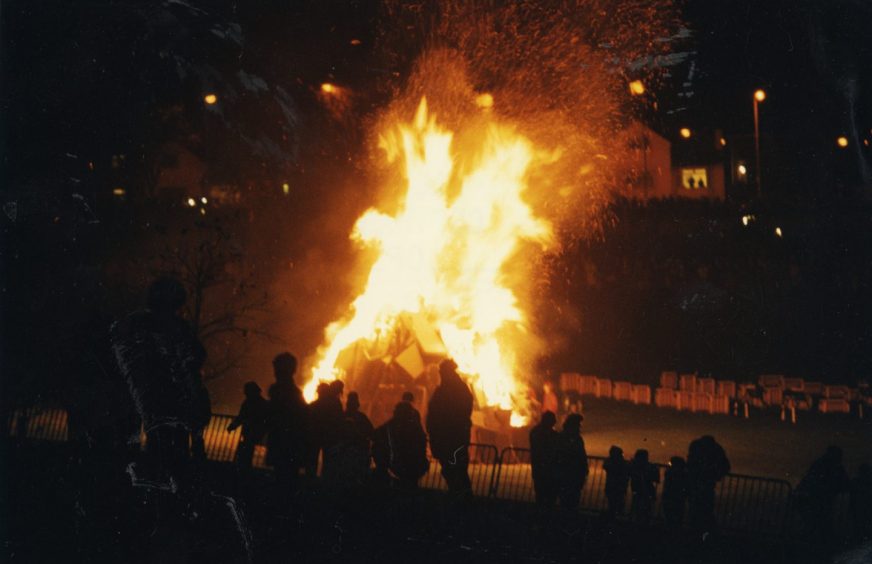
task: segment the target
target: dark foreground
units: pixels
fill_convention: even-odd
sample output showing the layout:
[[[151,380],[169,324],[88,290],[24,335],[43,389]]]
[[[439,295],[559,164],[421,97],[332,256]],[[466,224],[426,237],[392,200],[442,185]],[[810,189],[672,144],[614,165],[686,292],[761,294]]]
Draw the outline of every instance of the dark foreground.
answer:
[[[210,463],[203,471],[199,491],[184,495],[132,486],[121,457],[106,455],[77,456],[70,445],[5,443],[3,455],[2,546],[3,562],[314,562],[569,562],[826,562],[833,558],[799,540],[755,536],[694,538],[690,533],[669,531],[660,525],[642,526],[628,522],[607,523],[602,516],[553,512],[545,514],[529,504],[480,499],[460,499],[441,492],[422,490],[412,496],[370,488],[334,492],[323,484],[303,484],[290,505],[284,502],[268,473],[258,473],[246,482],[239,481],[230,465]],[[209,492],[232,496],[241,511],[235,515],[226,499]]]

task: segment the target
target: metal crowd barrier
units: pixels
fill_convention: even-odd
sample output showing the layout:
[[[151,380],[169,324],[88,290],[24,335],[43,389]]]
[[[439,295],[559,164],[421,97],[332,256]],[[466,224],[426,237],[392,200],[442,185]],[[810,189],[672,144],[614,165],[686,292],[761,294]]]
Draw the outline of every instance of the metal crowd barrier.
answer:
[[[792,488],[788,481],[735,474],[730,474],[717,485],[715,495],[715,514],[720,527],[728,531],[775,535],[784,534],[790,522]],[[498,451],[496,446],[487,444],[471,444],[469,448],[469,474],[475,496],[530,503],[535,502],[529,449],[510,447]],[[31,407],[15,409],[6,420],[9,436],[32,440],[69,441],[67,412],[63,409]],[[206,454],[211,461],[233,462],[241,435],[240,428],[228,433],[226,429],[234,416],[214,413],[203,434]],[[589,473],[581,495],[580,509],[590,512],[606,511],[604,457],[588,456]],[[447,489],[438,460],[432,458],[429,470],[420,483],[421,488],[441,490]],[[662,519],[661,502],[665,466],[659,464],[661,479],[657,486],[657,496],[653,514]],[[256,468],[268,469],[265,463],[265,446],[256,446],[253,463]],[[632,495],[628,490],[624,514],[628,513]]]
[[[57,441],[68,441],[68,428],[67,413],[65,409],[55,408],[29,407],[15,409],[9,415],[6,422],[9,436],[23,439]]]
[[[470,461],[468,470],[474,495],[482,497],[492,497],[496,471],[499,466],[499,456],[496,446],[492,445],[474,443],[469,445],[469,457]],[[419,486],[426,489],[447,490],[447,485],[441,474],[441,466],[438,460],[430,457],[430,466],[427,473],[420,482]]]
[[[715,512],[718,524],[724,530],[773,534],[779,535],[785,533],[792,494],[792,488],[789,482],[782,480],[735,474],[729,474],[716,486],[715,497]]]

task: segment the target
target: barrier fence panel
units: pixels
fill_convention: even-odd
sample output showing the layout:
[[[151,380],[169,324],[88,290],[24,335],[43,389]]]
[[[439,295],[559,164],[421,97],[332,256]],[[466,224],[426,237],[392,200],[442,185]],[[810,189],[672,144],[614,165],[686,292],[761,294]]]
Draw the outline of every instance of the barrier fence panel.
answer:
[[[715,514],[719,527],[726,530],[751,532],[772,535],[781,535],[784,531],[791,499],[791,485],[783,480],[764,478],[734,474],[729,474],[715,488]]]
[[[241,428],[238,428],[231,432],[226,431],[227,427],[233,419],[232,416],[221,414],[213,414],[208,424],[204,430],[203,435],[207,457],[211,460],[217,461],[230,462],[234,460],[236,454],[236,450],[241,437]]]
[[[501,451],[501,463],[498,470],[494,490],[496,498],[524,502],[535,502],[535,492],[530,464],[530,449],[509,447]],[[581,493],[580,506],[581,510],[596,512],[605,511],[608,506],[605,490],[606,473],[603,469],[604,457],[594,456],[588,456],[588,475]],[[631,501],[631,495],[628,487],[624,512],[628,514]],[[659,502],[662,479],[658,486],[658,505],[653,508],[655,515],[659,513]]]
[[[469,457],[470,461],[468,471],[472,485],[472,491],[474,495],[482,497],[489,497],[492,493],[496,471],[499,465],[499,454],[495,445],[478,444],[474,443],[469,445]],[[419,487],[427,489],[446,490],[447,486],[441,474],[441,466],[438,460],[430,456],[430,466],[427,473],[419,483]]]
[[[797,517],[792,515],[792,488],[788,481],[735,474],[730,474],[715,487],[715,514],[718,524],[723,530],[771,535],[784,535],[789,524],[794,529]],[[499,499],[523,502],[535,502],[529,449],[509,447],[499,452],[493,444],[471,444],[469,448],[469,472],[474,495],[481,497],[493,496]],[[6,420],[9,436],[33,440],[69,441],[68,419],[66,410],[59,408],[30,407],[14,409]],[[234,417],[224,414],[213,414],[203,436],[207,457],[211,460],[230,463],[234,460],[241,433],[240,429],[229,432],[225,429]],[[598,512],[606,510],[604,457],[590,456],[588,477],[581,495],[581,510]],[[422,488],[442,490],[447,489],[438,460],[431,458],[430,468],[419,484]],[[661,479],[658,485],[654,515],[662,518],[661,501],[665,466],[659,465]],[[255,467],[265,468],[265,447],[259,444],[255,449],[253,463]],[[847,507],[840,506],[834,518],[839,522],[848,520]],[[631,493],[628,488],[625,515],[630,511]]]
[[[9,417],[8,426],[10,436],[34,440],[67,441],[69,437],[67,411],[61,408],[28,407],[15,409]]]

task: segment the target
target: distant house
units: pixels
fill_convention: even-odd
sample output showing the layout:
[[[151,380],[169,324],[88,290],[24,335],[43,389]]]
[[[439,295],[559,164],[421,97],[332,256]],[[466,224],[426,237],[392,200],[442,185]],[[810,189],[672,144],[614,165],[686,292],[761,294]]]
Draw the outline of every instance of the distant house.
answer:
[[[725,170],[719,144],[713,143],[711,147],[704,146],[705,142],[694,137],[679,140],[674,144],[640,122],[633,122],[626,131],[630,150],[627,179],[629,197],[643,200],[678,197],[699,199],[704,198],[723,200],[726,195]]]

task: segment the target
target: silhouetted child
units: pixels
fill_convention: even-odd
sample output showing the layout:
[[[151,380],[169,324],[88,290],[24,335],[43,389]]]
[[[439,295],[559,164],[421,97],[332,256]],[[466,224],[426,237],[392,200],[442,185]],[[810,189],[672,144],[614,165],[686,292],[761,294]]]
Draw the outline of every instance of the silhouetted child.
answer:
[[[637,450],[629,467],[632,495],[631,513],[636,521],[647,522],[651,515],[656,495],[656,484],[660,482],[659,469],[649,462],[649,452],[644,449]]]
[[[231,432],[242,426],[241,439],[237,448],[236,461],[240,469],[247,470],[251,468],[255,445],[262,443],[267,429],[268,421],[268,404],[266,399],[261,396],[261,389],[256,382],[250,381],[244,385],[243,390],[246,398],[241,405],[239,413],[227,427],[227,431]]]
[[[662,502],[663,510],[667,523],[676,527],[680,527],[683,521],[685,510],[685,505],[688,494],[688,475],[685,462],[682,457],[676,456],[671,458],[669,466],[665,473],[662,497]]]
[[[608,516],[613,517],[624,512],[627,487],[629,482],[629,466],[627,462],[624,458],[622,449],[617,446],[611,446],[608,459],[603,464],[603,469],[606,474],[605,492],[608,503]]]

